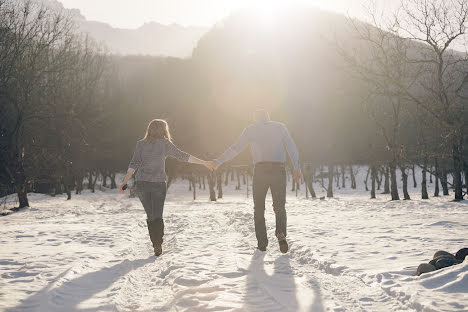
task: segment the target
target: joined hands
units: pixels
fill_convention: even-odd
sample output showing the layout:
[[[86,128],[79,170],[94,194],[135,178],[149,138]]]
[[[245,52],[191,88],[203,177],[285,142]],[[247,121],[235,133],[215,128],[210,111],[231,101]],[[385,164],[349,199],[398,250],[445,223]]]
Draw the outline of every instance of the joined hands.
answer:
[[[215,171],[219,166],[216,161],[212,160],[210,161],[204,161],[203,165],[211,171]]]

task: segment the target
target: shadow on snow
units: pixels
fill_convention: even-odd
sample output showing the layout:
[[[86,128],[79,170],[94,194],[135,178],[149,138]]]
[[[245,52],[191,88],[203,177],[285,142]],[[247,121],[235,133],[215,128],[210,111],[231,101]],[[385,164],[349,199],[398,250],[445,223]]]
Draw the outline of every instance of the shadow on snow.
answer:
[[[92,297],[96,294],[107,289],[120,278],[124,276],[131,271],[154,261],[154,257],[150,257],[146,259],[140,259],[131,261],[125,260],[111,267],[106,267],[95,272],[91,272],[74,279],[66,280],[60,284],[61,280],[65,278],[71,269],[69,269],[59,275],[50,283],[40,291],[22,301],[18,306],[6,310],[6,312],[23,311],[86,311],[91,312],[95,311],[112,310],[116,308],[112,305],[101,306],[90,308],[78,308],[79,304]],[[59,284],[58,288],[53,286]]]

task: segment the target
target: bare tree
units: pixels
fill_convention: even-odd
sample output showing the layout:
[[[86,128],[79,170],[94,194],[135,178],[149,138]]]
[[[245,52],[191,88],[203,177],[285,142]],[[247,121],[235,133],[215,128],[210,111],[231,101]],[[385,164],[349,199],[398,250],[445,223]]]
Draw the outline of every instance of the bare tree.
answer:
[[[0,1],[0,87],[2,136],[5,140],[1,163],[18,195],[20,208],[28,206],[27,191],[32,187],[34,180],[48,177],[55,190],[53,194],[60,194],[64,189],[71,198],[73,152],[72,147],[76,137],[81,140],[86,136],[75,126],[78,119],[82,124],[95,121],[97,117],[86,119],[79,115],[85,105],[97,107],[99,80],[102,75],[104,56],[99,54],[84,40],[73,33],[72,24],[66,16],[29,2]]]
[[[455,200],[463,199],[461,180],[463,143],[467,134],[462,132],[464,121],[463,107],[467,99],[465,95],[468,82],[467,54],[455,52],[452,48],[467,46],[466,31],[468,24],[468,3],[464,0],[409,0],[401,2],[401,7],[387,15],[378,13],[374,5],[369,11],[369,20],[372,25],[351,21],[352,30],[358,34],[358,39],[371,49],[360,58],[350,53],[343,53],[346,59],[365,81],[376,87],[377,91],[386,90],[386,95],[394,102],[409,102],[439,122],[441,129],[440,139],[450,142],[452,156],[455,196]],[[389,146],[391,150],[395,146]]]
[[[29,156],[26,152],[26,148],[30,142],[34,142],[33,129],[37,121],[46,119],[43,113],[46,103],[38,103],[35,95],[40,95],[43,91],[42,87],[49,82],[46,78],[47,74],[63,66],[62,53],[66,52],[70,44],[70,22],[60,14],[56,14],[42,7],[38,7],[29,2],[19,5],[11,1],[5,2],[1,1],[0,6],[0,37],[0,43],[0,96],[4,104],[2,108],[2,124],[6,125],[2,132],[8,138],[6,151],[3,155],[2,164],[18,194],[20,208],[29,206],[27,195],[27,188],[30,181],[26,171],[25,158]]]

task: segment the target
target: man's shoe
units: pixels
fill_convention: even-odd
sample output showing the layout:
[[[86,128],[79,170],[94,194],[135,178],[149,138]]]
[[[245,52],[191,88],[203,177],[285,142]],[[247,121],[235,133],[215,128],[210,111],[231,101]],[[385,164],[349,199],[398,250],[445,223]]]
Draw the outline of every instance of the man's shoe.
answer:
[[[160,256],[162,253],[162,245],[161,245],[157,244],[159,245],[154,246],[154,250],[155,256]]]
[[[289,248],[288,243],[287,243],[285,235],[283,233],[279,233],[277,237],[278,239],[280,250],[283,253],[287,253]]]

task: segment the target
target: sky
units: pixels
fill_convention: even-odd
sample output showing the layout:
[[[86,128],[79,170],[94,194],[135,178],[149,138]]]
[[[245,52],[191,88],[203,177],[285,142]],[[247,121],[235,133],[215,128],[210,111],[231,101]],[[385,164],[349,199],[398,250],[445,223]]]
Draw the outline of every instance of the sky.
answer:
[[[176,23],[185,26],[210,26],[231,13],[231,12],[247,6],[267,10],[272,7],[279,7],[294,4],[303,4],[317,6],[323,9],[359,16],[363,4],[367,0],[59,0],[67,8],[77,8],[88,20],[92,20],[104,22],[119,28],[138,28],[146,22],[155,21],[164,24],[169,24]],[[386,0],[395,2],[396,0]]]

